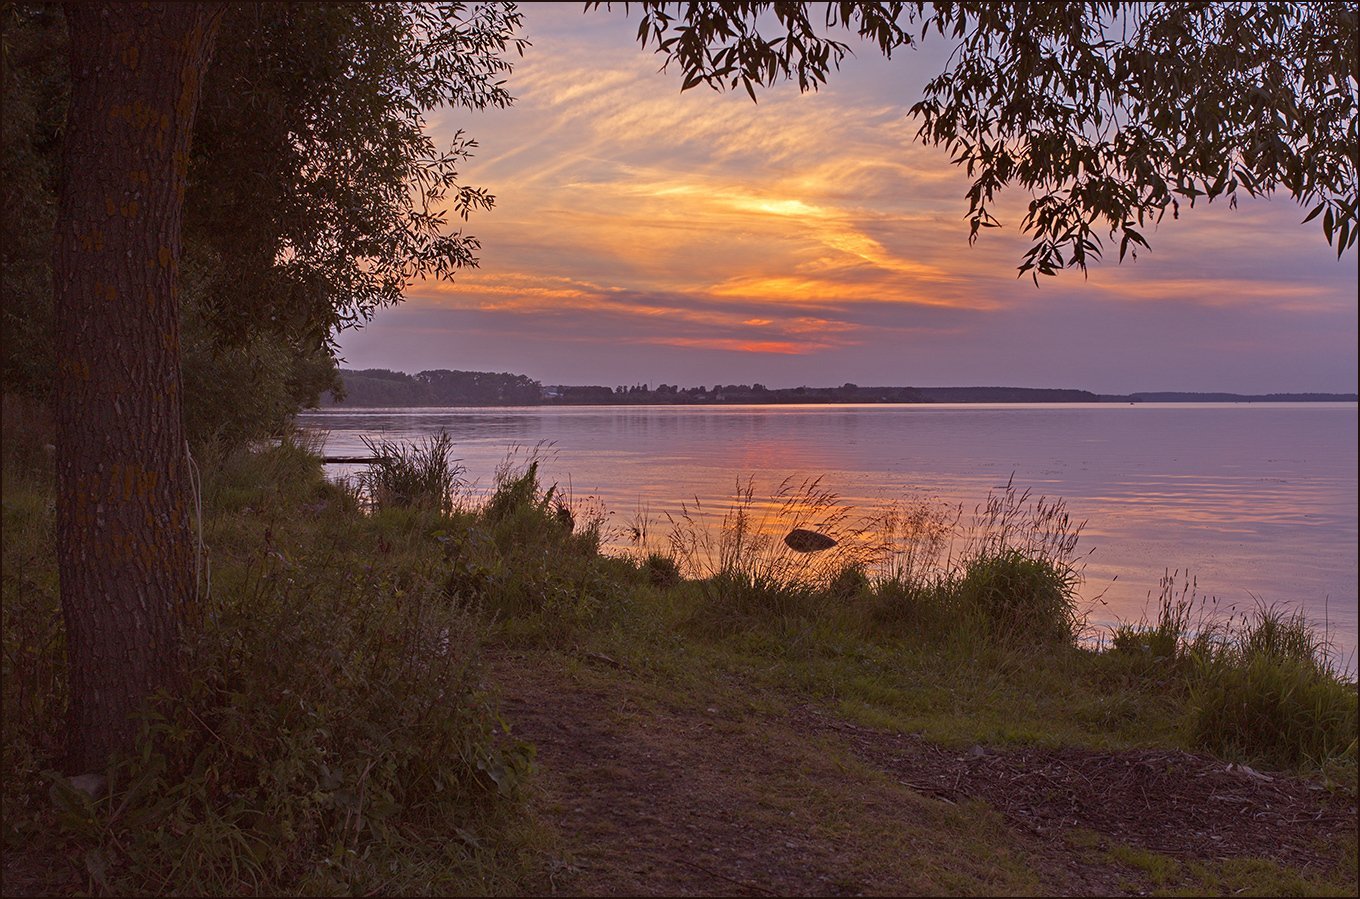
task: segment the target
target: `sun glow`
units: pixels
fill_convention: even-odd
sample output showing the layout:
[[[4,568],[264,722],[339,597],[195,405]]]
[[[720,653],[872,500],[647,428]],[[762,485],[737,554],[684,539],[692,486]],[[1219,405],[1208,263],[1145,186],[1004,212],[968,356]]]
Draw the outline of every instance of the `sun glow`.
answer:
[[[464,126],[481,144],[462,177],[495,193],[496,207],[465,225],[482,243],[481,268],[459,272],[455,283],[415,283],[399,320],[446,323],[433,358],[401,363],[423,367],[458,367],[458,353],[498,353],[500,367],[514,367],[519,346],[597,346],[581,368],[607,364],[615,347],[639,347],[635,366],[669,360],[672,381],[691,359],[769,357],[769,368],[738,369],[768,382],[781,370],[794,380],[927,382],[979,378],[1097,388],[1096,380],[1054,360],[1087,356],[1101,378],[1113,359],[1149,359],[1146,342],[1158,337],[1157,376],[1146,382],[1107,384],[1109,391],[1149,389],[1198,363],[1209,334],[1219,334],[1232,316],[1235,347],[1263,341],[1269,355],[1292,326],[1329,342],[1307,359],[1335,358],[1340,369],[1354,370],[1354,273],[1328,269],[1315,234],[1285,230],[1301,216],[1283,204],[1245,203],[1234,213],[1210,206],[1162,224],[1139,261],[1044,280],[1041,290],[1015,274],[1028,240],[1016,230],[1029,199],[1022,191],[1006,191],[995,211],[1004,224],[970,246],[965,211],[969,179],[941,150],[919,146],[906,110],[928,72],[913,70],[912,56],[874,66],[852,60],[823,91],[803,96],[790,86],[766,91],[756,105],[743,95],[687,91],[637,47],[623,17],[589,16],[545,4],[526,16],[534,42],[510,79],[516,105],[469,120],[450,111],[433,120],[439,135]],[[779,369],[780,360],[797,358],[801,367]]]

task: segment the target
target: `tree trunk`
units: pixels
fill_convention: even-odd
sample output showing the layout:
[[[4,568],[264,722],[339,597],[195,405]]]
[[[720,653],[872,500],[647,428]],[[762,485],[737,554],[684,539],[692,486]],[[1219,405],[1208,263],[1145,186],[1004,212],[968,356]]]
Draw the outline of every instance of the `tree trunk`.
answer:
[[[114,752],[130,748],[138,728],[132,716],[160,689],[176,690],[184,667],[181,627],[195,591],[186,448],[182,432],[177,278],[183,197],[194,115],[223,5],[192,3],[69,3],[66,10],[70,36],[71,86],[54,253],[54,281],[57,321],[57,545],[70,681],[68,765],[73,774],[100,769]]]

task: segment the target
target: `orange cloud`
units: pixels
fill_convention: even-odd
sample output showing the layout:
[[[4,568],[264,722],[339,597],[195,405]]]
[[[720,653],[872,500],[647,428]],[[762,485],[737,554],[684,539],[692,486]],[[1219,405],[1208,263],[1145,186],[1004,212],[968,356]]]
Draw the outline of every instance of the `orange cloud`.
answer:
[[[641,343],[701,349],[715,349],[746,353],[789,355],[804,355],[826,348],[834,344],[812,342],[802,343],[787,341],[756,341],[736,339],[717,338],[653,337],[641,339]]]

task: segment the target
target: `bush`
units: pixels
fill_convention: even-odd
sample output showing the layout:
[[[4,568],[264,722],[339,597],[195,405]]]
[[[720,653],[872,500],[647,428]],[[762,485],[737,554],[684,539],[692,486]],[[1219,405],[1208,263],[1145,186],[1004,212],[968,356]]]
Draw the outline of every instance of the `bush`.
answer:
[[[1261,759],[1271,764],[1285,767],[1321,763],[1340,756],[1356,757],[1357,699],[1356,685],[1333,670],[1326,643],[1300,612],[1286,613],[1277,607],[1260,605],[1236,626],[1229,625],[1209,650],[1201,654],[1191,689],[1188,725],[1194,744],[1223,755]]]
[[[654,586],[666,589],[676,586],[682,581],[682,576],[678,566],[673,558],[656,552],[647,555],[642,565],[648,581]]]
[[[67,832],[100,856],[104,885],[118,892],[225,893],[279,889],[323,894],[376,888],[435,865],[449,889],[473,874],[473,847],[444,850],[459,828],[475,835],[501,795],[512,796],[529,756],[518,746],[496,747],[495,715],[477,691],[475,623],[429,588],[405,593],[380,579],[341,587],[305,583],[303,569],[267,556],[257,590],[236,596],[194,646],[193,684],[185,697],[149,716],[140,752],[112,768],[107,796],[88,806],[66,794]]]
[[[1011,642],[1072,643],[1080,629],[1081,619],[1077,612],[1075,585],[1067,572],[1047,560],[1030,557],[1012,548],[996,554],[975,557],[967,564],[962,577],[954,587],[955,600],[961,614],[980,620],[991,637]]]
[[[374,460],[358,477],[359,488],[366,494],[373,509],[402,508],[420,508],[446,514],[452,511],[456,494],[463,485],[461,476],[465,469],[451,458],[453,441],[445,431],[416,443],[401,443],[397,441],[362,439]]]
[[[843,602],[861,598],[870,592],[872,585],[862,565],[852,563],[845,566],[832,577],[826,589],[831,599]]]
[[[1356,756],[1357,700],[1355,686],[1321,673],[1311,663],[1263,654],[1251,654],[1232,664],[1216,664],[1197,681],[1190,698],[1189,728],[1192,741],[1201,748],[1229,757],[1260,759],[1273,766],[1287,767],[1321,763],[1338,756]]]
[[[256,894],[385,892],[484,893],[504,888],[517,787],[531,764],[528,748],[509,740],[480,685],[478,647],[482,626],[474,613],[444,592],[436,543],[421,532],[404,544],[392,540],[388,522],[360,513],[343,492],[323,481],[314,457],[290,443],[252,456],[233,449],[205,464],[205,495],[235,501],[214,510],[205,527],[215,562],[209,613],[188,639],[189,681],[182,695],[153,704],[136,751],[109,766],[106,789],[93,800],[50,772],[60,758],[66,677],[52,546],[50,500],[18,493],[6,479],[4,594],[4,811],[6,844],[73,861],[87,890],[118,893]]]

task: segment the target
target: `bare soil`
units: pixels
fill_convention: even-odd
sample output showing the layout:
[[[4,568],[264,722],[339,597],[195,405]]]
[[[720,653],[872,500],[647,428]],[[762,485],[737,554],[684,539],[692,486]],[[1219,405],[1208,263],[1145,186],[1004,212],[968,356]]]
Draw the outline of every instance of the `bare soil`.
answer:
[[[699,698],[657,686],[643,673],[623,669],[608,658],[499,650],[490,654],[488,676],[499,690],[512,735],[537,746],[533,805],[541,820],[556,831],[561,850],[548,861],[540,892],[598,895],[1139,894],[1151,889],[1146,872],[1116,862],[1106,848],[1129,847],[1192,862],[1247,858],[1272,860],[1300,872],[1326,875],[1336,867],[1337,834],[1356,833],[1355,803],[1307,780],[1260,772],[1185,752],[946,748],[911,735],[880,732],[841,720],[827,709],[763,697],[733,682]]]

